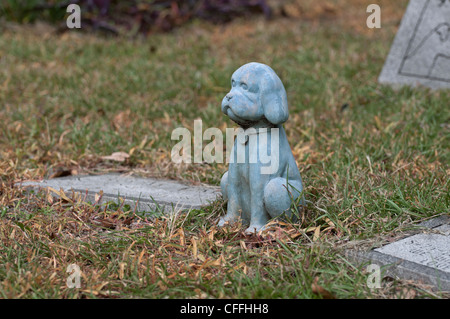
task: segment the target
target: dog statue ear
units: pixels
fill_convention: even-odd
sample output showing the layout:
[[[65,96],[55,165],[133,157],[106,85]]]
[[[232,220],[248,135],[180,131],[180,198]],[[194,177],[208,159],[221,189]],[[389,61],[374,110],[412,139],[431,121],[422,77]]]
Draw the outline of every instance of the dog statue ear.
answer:
[[[443,42],[449,39],[450,33],[450,25],[446,23],[443,23],[436,28],[436,32],[439,34],[441,42]]]
[[[265,118],[271,123],[275,125],[281,124],[287,121],[289,116],[287,98],[285,89],[281,81],[275,73],[269,73],[264,76],[262,83],[261,98],[261,104],[263,108]]]

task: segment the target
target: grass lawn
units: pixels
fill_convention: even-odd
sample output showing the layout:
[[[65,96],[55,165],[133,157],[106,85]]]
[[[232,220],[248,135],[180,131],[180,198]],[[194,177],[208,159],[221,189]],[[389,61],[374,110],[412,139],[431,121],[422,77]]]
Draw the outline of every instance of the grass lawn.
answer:
[[[304,19],[282,18],[267,21],[262,18],[236,20],[225,27],[195,22],[167,34],[155,34],[145,39],[113,38],[73,31],[57,34],[46,25],[22,26],[1,22],[0,30],[0,297],[5,298],[310,298],[395,298],[450,297],[423,285],[386,278],[379,289],[368,289],[366,272],[351,265],[343,256],[343,250],[353,247],[368,248],[381,245],[409,230],[419,222],[449,212],[450,91],[405,88],[397,91],[377,84],[377,79],[408,1],[380,1],[383,12],[382,29],[370,30],[365,27],[367,1],[354,0],[355,5],[348,9],[337,4],[332,18],[318,14]],[[235,127],[220,109],[221,98],[229,91],[231,73],[249,61],[263,62],[271,66],[285,83],[291,114],[285,128],[305,185],[308,204],[302,224],[286,224],[262,236],[243,236],[244,227],[237,225],[221,229],[214,227],[218,217],[224,214],[225,203],[219,201],[204,209],[171,216],[142,219],[125,207],[112,203],[102,206],[86,204],[70,198],[57,200],[44,193],[30,194],[13,187],[15,182],[65,174],[123,172],[217,185],[228,166],[221,164],[173,164],[169,155],[176,142],[170,139],[173,129],[183,126],[193,131],[194,119],[203,119],[203,127]],[[81,289],[67,288],[67,266],[76,263],[82,270]],[[123,163],[107,161],[101,158],[119,150],[131,156]]]

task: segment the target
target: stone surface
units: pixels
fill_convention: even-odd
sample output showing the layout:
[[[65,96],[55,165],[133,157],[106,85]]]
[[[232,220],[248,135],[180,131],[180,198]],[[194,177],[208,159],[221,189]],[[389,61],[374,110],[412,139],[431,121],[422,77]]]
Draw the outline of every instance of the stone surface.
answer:
[[[411,0],[409,4],[398,31],[383,69],[379,78],[379,82],[396,86],[408,85],[415,86],[422,85],[435,89],[450,88],[450,1],[446,0]]]
[[[359,263],[374,263],[384,267],[385,275],[402,279],[418,281],[427,284],[431,284],[441,291],[450,291],[450,216],[442,216],[442,217],[422,223],[420,232],[384,246],[368,252],[351,250],[347,252],[347,256],[351,259]]]
[[[193,209],[197,209],[209,204],[217,198],[219,194],[219,188],[208,186],[197,186],[181,183],[177,181],[135,177],[116,174],[109,174],[105,175],[93,175],[75,176],[51,179],[38,182],[24,182],[16,185],[36,189],[50,187],[58,191],[62,189],[67,193],[72,191],[79,193],[83,196],[87,195],[86,201],[91,202],[95,202],[95,195],[103,190],[102,202],[114,201],[116,204],[119,196],[125,200],[125,204],[129,204],[133,210],[137,203],[136,211],[141,212],[153,212],[157,210],[167,213],[180,210]]]
[[[430,233],[418,234],[398,241],[377,249],[375,251],[420,264],[426,266],[441,270],[450,273],[450,238],[449,233],[450,225],[443,225],[434,229],[438,233]]]

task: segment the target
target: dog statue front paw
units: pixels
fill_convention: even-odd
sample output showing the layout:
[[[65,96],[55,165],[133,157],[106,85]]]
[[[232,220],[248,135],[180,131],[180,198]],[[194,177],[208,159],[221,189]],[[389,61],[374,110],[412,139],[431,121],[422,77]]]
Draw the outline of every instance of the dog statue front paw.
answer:
[[[266,225],[262,224],[258,224],[256,225],[250,225],[244,232],[245,235],[250,235],[257,234],[261,231],[262,231],[266,229]]]
[[[238,221],[239,219],[238,217],[234,218],[229,218],[231,217],[224,216],[219,219],[218,226],[221,227],[225,226],[227,224],[233,223]]]

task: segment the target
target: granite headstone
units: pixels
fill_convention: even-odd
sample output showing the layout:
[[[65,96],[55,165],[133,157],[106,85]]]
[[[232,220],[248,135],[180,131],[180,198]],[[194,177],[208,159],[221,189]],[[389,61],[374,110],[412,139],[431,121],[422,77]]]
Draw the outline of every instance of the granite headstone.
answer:
[[[450,216],[444,215],[420,224],[418,230],[408,236],[378,248],[368,251],[354,250],[349,250],[345,253],[349,258],[359,264],[376,264],[383,267],[384,275],[405,280],[411,280],[432,286],[436,289],[440,291],[450,292]]]
[[[389,54],[379,78],[379,82],[385,84],[389,84],[395,87],[399,87],[404,85],[417,86],[425,86],[434,89],[450,88],[450,0],[411,0],[402,21]]]
[[[102,203],[112,201],[117,202],[119,197],[123,199],[125,204],[129,205],[138,212],[152,212],[157,211],[167,213],[176,212],[181,210],[198,209],[211,203],[219,197],[219,187],[200,185],[194,185],[171,180],[156,179],[122,175],[118,174],[107,174],[105,175],[85,175],[65,177],[38,181],[25,181],[17,184],[18,187],[25,187],[37,190],[51,188],[57,191],[63,190],[65,194],[69,194],[73,192],[80,194],[88,202],[94,203],[101,193],[101,200],[97,203]],[[53,196],[57,193],[52,192]]]

